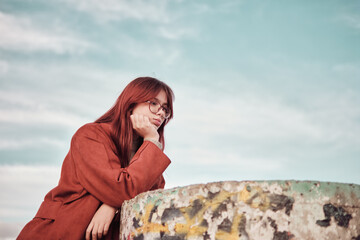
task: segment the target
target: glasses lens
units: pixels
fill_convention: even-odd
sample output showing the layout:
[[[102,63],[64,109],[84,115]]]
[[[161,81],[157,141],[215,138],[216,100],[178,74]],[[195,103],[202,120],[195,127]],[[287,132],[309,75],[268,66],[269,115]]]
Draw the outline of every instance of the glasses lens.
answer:
[[[157,113],[159,109],[160,106],[161,105],[155,102],[151,101],[149,102],[150,110],[152,113]]]
[[[164,113],[164,117],[167,118],[169,117],[171,112],[168,108],[164,107],[161,106],[160,103],[155,102],[151,101],[149,101],[149,103],[150,111],[155,114],[159,112],[160,109],[162,109]]]
[[[165,118],[168,118],[170,115],[170,110],[167,108],[163,108],[164,112],[165,116],[164,114]]]

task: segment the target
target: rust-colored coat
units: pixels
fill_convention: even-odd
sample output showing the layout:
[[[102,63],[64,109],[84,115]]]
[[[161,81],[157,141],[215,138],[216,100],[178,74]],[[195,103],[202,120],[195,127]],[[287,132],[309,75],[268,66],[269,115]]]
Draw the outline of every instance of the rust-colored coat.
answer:
[[[84,239],[87,227],[101,203],[105,203],[116,208],[120,208],[123,202],[134,197],[138,194],[146,191],[164,187],[165,182],[162,173],[170,163],[168,157],[152,142],[144,141],[126,168],[121,168],[115,147],[110,137],[111,128],[109,124],[103,123],[90,123],[81,127],[73,136],[70,149],[63,163],[60,180],[57,186],[47,194],[36,215],[23,229],[17,239],[61,239],[68,240]],[[117,214],[110,227],[106,239],[119,239],[119,214]]]

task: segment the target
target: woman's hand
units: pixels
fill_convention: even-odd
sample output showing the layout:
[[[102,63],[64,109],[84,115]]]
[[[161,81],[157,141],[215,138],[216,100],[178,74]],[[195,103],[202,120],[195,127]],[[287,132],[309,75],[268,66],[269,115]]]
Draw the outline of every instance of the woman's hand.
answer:
[[[89,239],[95,240],[100,239],[108,233],[109,227],[113,219],[116,212],[116,209],[108,205],[104,204],[102,204],[98,210],[97,210],[92,219],[86,231],[86,240],[91,240]]]
[[[159,134],[157,131],[156,127],[150,122],[149,117],[143,115],[133,114],[135,115],[131,115],[130,118],[132,122],[133,128],[137,133],[140,136],[144,138],[147,138],[152,139],[156,141],[159,141]]]

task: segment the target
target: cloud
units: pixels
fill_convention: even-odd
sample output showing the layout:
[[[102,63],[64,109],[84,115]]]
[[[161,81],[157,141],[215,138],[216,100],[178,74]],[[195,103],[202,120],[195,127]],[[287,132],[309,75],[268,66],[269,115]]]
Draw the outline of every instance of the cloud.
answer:
[[[13,63],[9,65],[9,72],[4,77],[10,79],[4,83],[4,89],[0,91],[0,122],[1,128],[0,147],[2,160],[8,162],[12,159],[16,162],[22,161],[21,154],[32,149],[29,158],[36,156],[41,145],[49,149],[59,150],[68,145],[69,134],[73,133],[81,126],[98,118],[110,108],[118,96],[121,90],[134,76],[120,71],[108,71],[82,66],[74,66],[66,64],[59,66],[59,64],[48,64],[46,69],[39,71],[41,67],[36,64],[24,65]],[[48,79],[52,79],[53,83],[48,83]],[[16,80],[11,79],[15,74]],[[15,81],[17,86],[13,87]],[[10,87],[6,87],[7,82]]]
[[[227,13],[233,11],[243,4],[244,1],[238,0],[233,0],[231,1],[227,0],[229,1],[208,2],[204,2],[194,1],[190,2],[191,4],[191,10],[195,12],[197,14],[210,14],[217,13],[215,14],[222,13]]]
[[[343,15],[341,18],[345,23],[349,25],[349,26],[354,28],[360,30],[360,16],[353,14],[349,14],[347,15]]]
[[[238,149],[234,149],[226,151],[220,151],[216,148],[206,148],[202,146],[192,146],[187,148],[177,147],[171,147],[171,154],[174,158],[179,160],[183,159],[182,164],[186,165],[190,164],[192,166],[207,166],[208,168],[217,167],[221,164],[222,167],[230,169],[246,169],[246,171],[259,172],[263,172],[280,171],[284,167],[283,163],[280,159],[260,158],[262,157],[248,156],[238,151]],[[191,159],[191,161],[185,161],[185,159]]]
[[[43,146],[41,147],[49,146],[53,146],[61,148],[62,147],[67,145],[68,143],[55,139],[48,138],[44,137],[40,138],[31,137],[33,138],[25,139],[19,139],[13,140],[8,138],[4,139],[0,139],[0,150],[6,149],[9,150],[14,150],[24,148],[34,147]]]
[[[148,45],[143,42],[128,36],[123,36],[122,41],[116,45],[117,50],[123,53],[136,60],[137,64],[145,63],[150,64],[156,63],[155,67],[157,68],[160,65],[165,65],[167,66],[176,64],[180,59],[181,61],[182,53],[181,48],[165,45],[167,44],[156,43]]]
[[[333,66],[332,70],[336,73],[345,75],[347,77],[352,77],[356,79],[359,79],[360,75],[360,63],[340,63]]]
[[[0,190],[1,194],[0,203],[0,229],[3,221],[10,222],[16,222],[23,223],[32,219],[34,216],[43,199],[47,192],[57,185],[60,175],[60,166],[56,167],[42,166],[6,166],[2,165],[0,168]]]
[[[298,137],[304,137],[317,138],[321,134],[318,126],[314,125],[308,115],[305,111],[288,106],[282,103],[275,98],[257,97],[259,96],[242,95],[241,98],[226,97],[221,99],[181,99],[187,101],[177,109],[178,124],[182,125],[191,122],[193,126],[197,126],[193,130],[200,134],[213,135],[236,135],[242,138],[251,139],[282,139]],[[191,105],[191,108],[185,108]]]
[[[31,98],[27,97],[26,96],[22,94],[9,91],[4,91],[0,90],[0,103],[5,106],[13,105],[17,105],[23,107],[32,107],[34,108],[40,105],[39,104]]]
[[[218,88],[214,89],[208,88],[204,91],[194,85],[190,88],[182,88],[176,85],[175,117],[166,128],[166,148],[175,164],[184,168],[192,166],[190,171],[192,175],[197,173],[203,168],[212,173],[202,173],[202,181],[214,181],[214,171],[217,176],[236,178],[241,173],[241,179],[248,178],[283,178],[290,177],[315,179],[320,177],[325,180],[335,179],[336,171],[332,176],[328,171],[316,176],[320,166],[326,162],[327,166],[336,166],[340,157],[350,165],[356,164],[357,159],[351,156],[358,154],[360,127],[358,121],[360,114],[358,106],[359,100],[356,93],[319,93],[298,105],[274,94],[247,90],[251,88],[246,86],[236,96],[230,95]],[[313,166],[313,171],[302,172],[293,168],[306,169]],[[348,182],[358,181],[354,175],[349,175]],[[339,176],[337,181],[345,181]]]
[[[44,197],[47,192],[57,185],[60,174],[60,167],[34,166],[0,166],[0,190],[1,194],[0,203],[0,239],[15,239],[26,222],[31,220],[34,216]]]
[[[7,73],[8,71],[8,63],[4,61],[1,61],[0,59],[0,75],[3,74]]]
[[[119,0],[121,1],[113,0],[98,1],[94,0],[89,1],[83,0],[78,1],[68,0],[63,0],[73,7],[74,6],[79,11],[88,13],[101,22],[115,21],[134,20],[141,22],[142,24],[152,23],[158,26],[157,29],[157,34],[163,38],[170,40],[179,40],[185,38],[192,38],[196,36],[196,31],[190,27],[180,27],[178,21],[182,18],[186,17],[184,14],[179,12],[177,8],[178,7],[184,10],[185,4],[179,5],[173,2],[176,5],[169,9],[167,0],[155,0],[149,1],[139,0],[135,1]],[[151,32],[145,34],[153,34],[153,30]],[[139,26],[139,28],[144,28],[144,26]]]
[[[151,1],[139,0],[132,1],[124,0],[105,0],[101,1],[93,0],[88,1],[86,0],[65,0],[63,1],[74,7],[78,10],[89,13],[90,14],[100,21],[119,21],[124,20],[131,19],[143,22],[147,22],[166,23],[170,20],[170,16],[167,11],[167,0],[149,0]]]
[[[196,31],[195,33],[194,29],[188,28],[172,27],[170,26],[164,27],[166,26],[160,26],[158,30],[161,37],[171,40],[179,40],[185,38],[193,38],[195,35],[196,37]]]
[[[39,51],[49,51],[57,54],[74,53],[81,53],[92,45],[85,41],[72,36],[71,33],[58,30],[44,30],[34,26],[30,19],[12,15],[6,13],[0,12],[0,48],[10,50],[30,52]]]
[[[29,96],[26,92],[0,91],[0,122],[3,124],[14,124],[31,126],[40,125],[53,125],[71,127],[76,127],[89,120],[71,111],[61,109],[61,106],[57,105],[52,107],[52,103],[40,101],[41,96],[33,97]],[[11,141],[2,141],[0,143],[0,148],[4,148],[4,146],[13,147],[15,148],[20,145],[27,145],[31,143],[26,140],[15,143]],[[41,142],[52,142],[52,144],[58,145],[53,141],[43,139]]]
[[[85,123],[89,121],[89,119],[82,118],[75,114],[69,112],[63,111],[58,111],[60,110],[55,111],[46,109],[36,110],[16,110],[8,109],[10,110],[0,109],[0,122],[4,124],[5,123],[21,124],[26,125],[52,124],[73,127],[80,126],[80,124]]]
[[[42,63],[24,64],[14,61],[8,64],[8,71],[4,76],[4,82],[2,82],[2,90],[0,90],[0,110],[9,116],[0,116],[5,121],[11,120],[10,116],[21,117],[17,121],[23,122],[23,117],[32,113],[44,114],[48,116],[53,115],[59,115],[70,116],[69,120],[75,119],[82,121],[88,117],[92,118],[104,113],[115,101],[121,91],[129,81],[137,76],[136,74],[112,69],[102,69],[97,66],[91,66],[79,64],[75,65],[71,63],[47,63],[45,69]],[[68,115],[74,113],[74,117]]]
[[[29,151],[29,160],[38,156],[40,146],[45,146],[48,150],[59,151],[69,144],[68,139],[79,127],[98,118],[110,108],[118,96],[121,90],[134,76],[118,71],[108,71],[80,66],[50,64],[42,71],[38,71],[41,67],[36,64],[24,65],[13,63],[9,65],[9,72],[4,77],[10,79],[3,84],[9,83],[10,87],[5,87],[0,92],[0,123],[1,127],[0,148],[2,161],[9,162],[24,162],[21,155]],[[12,81],[13,75],[18,75],[16,80]],[[50,78],[54,83],[47,83]],[[17,86],[13,87],[15,81]]]
[[[0,240],[15,240],[24,225],[24,223],[14,222],[16,223],[11,222],[13,223],[4,222],[0,221]]]
[[[58,105],[51,108],[51,104],[39,101],[39,98],[32,98],[25,93],[18,93],[11,91],[10,92],[0,91],[0,124],[5,125],[14,124],[18,126],[38,126],[40,125],[44,127],[45,125],[62,126],[73,128],[77,128],[90,120],[81,116],[75,112],[63,109]],[[35,143],[34,139],[25,139],[13,141],[8,137],[5,139],[0,139],[0,149],[16,149],[22,146],[30,146]],[[38,139],[40,143],[44,143],[57,146],[62,143],[57,142],[59,141],[44,138]]]

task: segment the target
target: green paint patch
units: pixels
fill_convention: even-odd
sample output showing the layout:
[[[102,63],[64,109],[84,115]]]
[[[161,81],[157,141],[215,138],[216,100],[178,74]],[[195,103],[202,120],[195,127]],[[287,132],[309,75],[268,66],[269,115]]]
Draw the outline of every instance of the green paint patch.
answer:
[[[140,206],[138,203],[131,205],[134,207],[132,207],[135,212],[139,212],[140,210]]]
[[[300,195],[306,200],[315,200],[321,197],[327,197],[331,198],[335,197],[339,194],[344,198],[349,200],[355,196],[360,199],[360,185],[354,184],[337,183],[333,182],[309,181],[280,181],[274,180],[272,181],[255,181],[260,184],[264,183],[268,183],[270,186],[274,184],[278,184],[282,189],[286,195]]]

